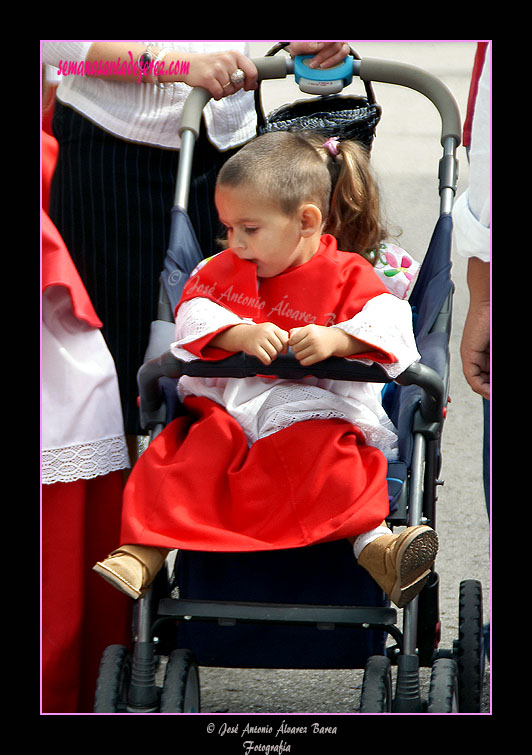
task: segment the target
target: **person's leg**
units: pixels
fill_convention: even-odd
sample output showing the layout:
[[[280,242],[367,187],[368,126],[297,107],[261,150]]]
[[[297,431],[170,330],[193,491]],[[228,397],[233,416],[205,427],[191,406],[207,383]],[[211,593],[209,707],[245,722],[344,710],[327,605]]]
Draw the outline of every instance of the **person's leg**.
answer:
[[[483,442],[483,478],[486,508],[489,520],[491,517],[491,475],[490,434],[491,430],[490,413],[490,401],[483,398],[484,435]],[[484,644],[484,650],[489,660],[490,657],[490,621],[483,626]]]
[[[490,459],[490,434],[491,430],[490,415],[490,401],[486,399],[483,399],[483,415],[484,425],[483,448],[483,478],[485,498],[488,517],[490,519],[490,492],[491,494],[490,477],[491,468]]]
[[[92,566],[103,553],[109,553],[119,541],[121,518],[123,484],[122,471],[120,470],[87,481],[85,521],[84,564],[83,652],[81,673],[80,712],[92,712],[97,678],[102,655],[106,647],[113,644],[130,646],[132,639],[132,603],[126,596],[117,593],[93,573]]]
[[[42,486],[42,557],[41,588],[42,612],[41,626],[42,636],[42,710],[46,713],[78,713],[82,648],[84,525],[85,519],[85,480],[79,480],[69,483],[58,483]]]

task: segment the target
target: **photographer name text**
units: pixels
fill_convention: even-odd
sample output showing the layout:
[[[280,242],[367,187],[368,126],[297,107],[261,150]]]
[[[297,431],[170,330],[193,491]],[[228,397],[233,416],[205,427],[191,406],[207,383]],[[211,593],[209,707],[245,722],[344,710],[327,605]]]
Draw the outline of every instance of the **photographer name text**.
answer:
[[[269,724],[261,725],[253,725],[248,722],[243,726],[239,723],[230,724],[225,722],[217,726],[213,723],[208,723],[207,732],[221,737],[226,736],[236,736],[242,739],[242,750],[245,755],[251,755],[255,753],[263,753],[267,755],[278,755],[291,752],[291,745],[283,737],[315,735],[320,736],[337,735],[337,726],[325,726],[317,722],[303,725],[291,725],[284,720],[278,727]],[[276,743],[260,742],[252,739],[253,736],[272,737]]]

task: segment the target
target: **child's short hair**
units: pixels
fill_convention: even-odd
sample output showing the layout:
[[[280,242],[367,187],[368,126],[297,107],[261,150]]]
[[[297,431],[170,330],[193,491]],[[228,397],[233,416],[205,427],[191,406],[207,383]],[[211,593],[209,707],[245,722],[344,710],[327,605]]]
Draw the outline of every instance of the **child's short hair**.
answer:
[[[292,215],[303,202],[312,202],[320,209],[323,219],[323,232],[334,235],[341,250],[359,253],[374,263],[377,257],[375,251],[388,234],[381,216],[378,186],[372,172],[367,149],[362,145],[352,141],[338,141],[337,154],[331,154],[325,144],[323,135],[282,131],[264,134],[250,141],[224,164],[218,176],[218,185],[234,186],[247,184],[266,201],[275,202],[285,214]]]
[[[263,134],[246,144],[221,167],[217,183],[228,186],[249,185],[267,200],[278,204],[285,214],[292,215],[303,202],[311,202],[317,205],[322,213],[324,222],[328,215],[331,184],[329,172],[325,163],[313,147],[300,133],[282,131]]]

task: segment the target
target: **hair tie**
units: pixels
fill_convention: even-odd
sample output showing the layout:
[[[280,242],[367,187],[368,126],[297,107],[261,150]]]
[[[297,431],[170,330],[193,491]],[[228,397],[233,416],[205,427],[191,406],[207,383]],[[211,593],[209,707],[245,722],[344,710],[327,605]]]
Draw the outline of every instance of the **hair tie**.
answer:
[[[338,155],[339,152],[338,145],[340,141],[338,137],[331,137],[325,141],[322,146],[326,148],[333,157]]]

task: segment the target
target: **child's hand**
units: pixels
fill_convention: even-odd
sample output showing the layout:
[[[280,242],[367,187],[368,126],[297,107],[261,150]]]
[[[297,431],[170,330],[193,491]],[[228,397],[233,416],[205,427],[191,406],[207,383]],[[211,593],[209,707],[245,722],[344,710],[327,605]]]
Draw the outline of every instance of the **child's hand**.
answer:
[[[300,328],[290,329],[288,345],[292,348],[297,359],[304,366],[309,366],[332,356],[349,356],[363,350],[359,341],[339,328],[328,327],[311,324]]]
[[[243,351],[248,355],[257,357],[260,361],[267,365],[271,364],[279,353],[286,353],[288,349],[288,333],[273,323],[267,322],[261,324],[245,323],[233,326],[212,339],[211,344],[233,352]]]
[[[289,346],[292,348],[297,359],[303,366],[309,366],[331,356],[334,350],[335,344],[335,338],[334,329],[322,326],[312,324],[299,328],[290,329],[289,340]]]
[[[247,328],[242,328],[239,335],[242,339],[242,350],[246,353],[252,356],[256,356],[262,363],[269,365],[276,358],[279,353],[287,353],[289,333],[272,323],[267,322],[251,325]]]

